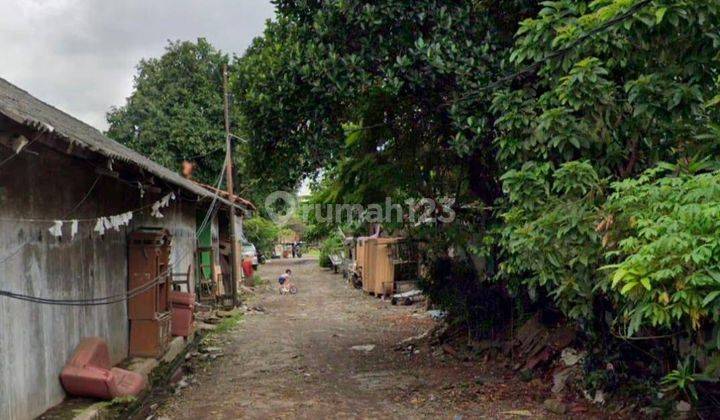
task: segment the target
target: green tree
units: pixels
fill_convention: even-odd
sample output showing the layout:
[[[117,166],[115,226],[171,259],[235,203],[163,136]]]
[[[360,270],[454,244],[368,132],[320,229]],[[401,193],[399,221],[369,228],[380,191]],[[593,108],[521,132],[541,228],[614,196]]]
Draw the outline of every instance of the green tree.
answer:
[[[466,192],[490,205],[501,193],[493,175],[495,166],[492,148],[493,130],[487,94],[454,105],[453,99],[469,93],[497,77],[520,20],[533,14],[535,7],[532,1],[487,2],[481,1],[355,1],[311,2],[277,1],[277,21],[272,23],[238,63],[235,90],[245,114],[244,129],[253,140],[252,170],[283,188],[293,187],[304,176],[313,175],[321,170],[340,181],[333,199],[347,199],[351,202],[374,202],[378,198],[401,192],[433,198],[443,195],[457,196]]]
[[[496,91],[493,107],[499,114],[496,124],[499,134],[495,140],[507,195],[504,204],[505,224],[501,227],[505,257],[502,267],[503,279],[532,287],[541,286],[568,315],[587,319],[606,310],[594,306],[608,300],[626,303],[613,289],[608,297],[597,286],[605,281],[608,273],[597,270],[603,264],[603,242],[594,227],[601,223],[608,183],[634,177],[661,161],[678,162],[718,155],[719,139],[717,135],[718,108],[712,104],[718,90],[720,31],[720,3],[715,1],[615,0],[581,1],[547,1],[539,15],[522,23],[510,60],[513,70],[527,69],[509,88]],[[657,212],[648,206],[650,214]],[[622,288],[622,282],[612,282]]]
[[[196,178],[207,183],[213,183],[224,161],[223,147],[225,143],[223,97],[222,66],[229,63],[229,56],[217,50],[204,39],[200,38],[195,42],[170,42],[161,58],[144,59],[139,62],[134,82],[134,90],[125,105],[111,110],[107,116],[110,127],[107,134],[112,138],[134,149],[167,167],[178,170],[182,161],[186,159],[198,163]]]
[[[271,221],[259,216],[243,221],[243,229],[246,239],[250,242],[254,244],[259,251],[269,258],[272,253],[273,249],[277,242],[280,234],[280,228]]]

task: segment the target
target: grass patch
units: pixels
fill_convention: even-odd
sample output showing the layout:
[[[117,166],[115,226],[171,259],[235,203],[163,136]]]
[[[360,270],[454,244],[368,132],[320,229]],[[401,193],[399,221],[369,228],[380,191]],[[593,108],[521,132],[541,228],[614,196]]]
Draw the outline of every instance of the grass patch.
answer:
[[[258,274],[256,272],[249,280],[248,278],[247,284],[252,287],[254,287],[264,285],[268,283],[269,282]]]
[[[226,333],[239,324],[243,317],[242,313],[238,312],[238,313],[222,320],[211,333],[211,335],[222,334]]]

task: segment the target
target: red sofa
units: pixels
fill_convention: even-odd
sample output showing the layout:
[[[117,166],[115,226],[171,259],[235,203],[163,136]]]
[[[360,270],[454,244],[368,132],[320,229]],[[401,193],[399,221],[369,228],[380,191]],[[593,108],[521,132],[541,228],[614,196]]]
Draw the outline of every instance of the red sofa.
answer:
[[[148,382],[144,375],[117,368],[111,366],[107,344],[100,337],[83,338],[69,361],[65,366],[60,376],[63,387],[69,395],[81,397],[89,397],[110,400],[118,397],[137,396],[148,387]]]

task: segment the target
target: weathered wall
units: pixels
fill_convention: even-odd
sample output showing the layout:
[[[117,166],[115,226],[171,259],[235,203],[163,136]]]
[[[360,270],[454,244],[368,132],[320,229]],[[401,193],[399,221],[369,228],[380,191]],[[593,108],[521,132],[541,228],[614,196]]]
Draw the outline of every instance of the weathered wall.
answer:
[[[170,263],[173,268],[173,272],[180,273],[187,273],[188,269],[193,262],[194,253],[197,245],[196,232],[196,216],[195,211],[196,207],[195,203],[181,198],[179,194],[175,194],[179,196],[169,207],[161,211],[164,217],[161,219],[154,218],[148,213],[144,213],[135,218],[132,223],[133,229],[144,227],[161,227],[167,229],[172,236],[172,246],[171,250]],[[194,283],[191,282],[190,290],[194,291]]]
[[[80,223],[78,235],[70,241],[68,225],[64,226],[64,237],[59,240],[51,236],[48,230],[52,224],[20,219],[92,218],[121,213],[148,205],[162,196],[147,193],[142,199],[136,187],[105,176],[99,177],[89,163],[37,145],[32,148],[38,155],[24,152],[0,168],[0,289],[41,297],[75,299],[121,295],[127,290],[127,235],[137,227],[165,227],[173,234],[172,262],[177,262],[178,269],[187,270],[195,245],[195,203],[179,200],[163,211],[164,219],[151,218],[148,211],[136,214],[130,226],[100,236],[93,231],[94,222]],[[32,418],[62,401],[65,395],[59,381],[59,373],[80,339],[87,336],[100,336],[108,342],[113,363],[121,362],[128,354],[127,303],[88,307],[47,306],[0,297],[0,419],[21,420]],[[0,161],[9,156],[8,151],[0,146]]]
[[[74,299],[122,294],[127,286],[126,231],[108,232],[103,238],[95,234],[91,223],[80,223],[78,235],[71,241],[67,235],[60,240],[49,235],[50,224],[17,220],[35,218],[48,219],[113,214],[137,205],[130,197],[136,197],[125,186],[109,178],[98,179],[94,191],[76,211],[69,213],[82,199],[97,179],[93,167],[50,150],[37,156],[24,152],[0,169],[0,255],[0,289],[41,297]],[[81,337],[98,336],[107,340],[113,361],[118,362],[127,356],[128,323],[125,303],[91,307],[51,306],[0,298],[0,419],[24,419],[33,417],[65,398],[57,376]],[[0,159],[9,155],[1,150]],[[69,226],[65,226],[65,234],[69,235]]]

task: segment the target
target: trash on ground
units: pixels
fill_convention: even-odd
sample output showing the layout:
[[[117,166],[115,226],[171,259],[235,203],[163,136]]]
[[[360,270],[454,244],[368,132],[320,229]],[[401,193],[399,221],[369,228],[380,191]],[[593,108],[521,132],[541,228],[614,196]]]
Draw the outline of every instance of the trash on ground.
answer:
[[[415,289],[403,293],[399,293],[392,295],[391,302],[392,305],[396,305],[401,304],[409,306],[417,302],[423,301],[427,298],[423,294],[421,290]]]
[[[429,310],[428,313],[433,320],[437,321],[445,319],[448,315],[448,311],[434,310]]]
[[[582,361],[586,355],[586,352],[580,352],[573,348],[568,347],[562,350],[560,358],[564,365],[568,367],[574,366]]]
[[[504,411],[499,414],[510,416],[529,417],[533,417],[533,413],[528,410],[512,410],[508,411]]]
[[[374,344],[370,344],[366,345],[359,345],[351,347],[351,350],[355,351],[370,352],[373,350],[374,350],[375,346]]]

